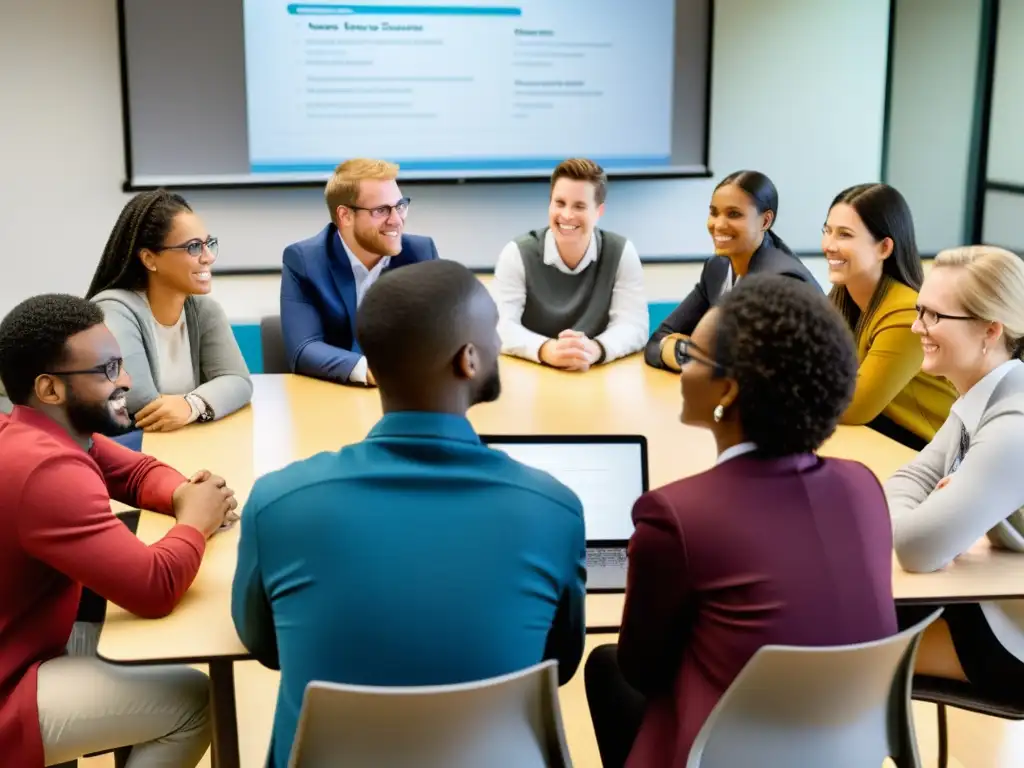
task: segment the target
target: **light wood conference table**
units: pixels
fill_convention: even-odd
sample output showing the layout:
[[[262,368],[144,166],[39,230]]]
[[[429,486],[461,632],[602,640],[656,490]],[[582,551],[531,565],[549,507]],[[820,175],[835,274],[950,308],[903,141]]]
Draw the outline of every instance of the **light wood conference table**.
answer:
[[[486,434],[644,434],[648,441],[651,488],[712,468],[717,455],[711,433],[680,424],[681,399],[678,376],[647,367],[638,355],[582,374],[567,373],[509,358],[501,359],[502,394],[497,402],[475,406],[468,416],[478,432]],[[252,405],[218,422],[191,426],[176,433],[146,435],[143,449],[187,475],[204,468],[225,477],[243,504],[256,477],[294,461],[362,440],[382,414],[376,390],[346,387],[298,376],[256,375]],[[211,539],[198,577],[175,611],[166,618],[146,621],[110,604],[99,642],[98,655],[114,664],[209,663],[214,713],[214,762],[220,768],[239,765],[232,662],[251,657],[236,634],[230,614],[230,592],[237,559],[238,526]],[[1019,596],[1023,590],[1024,563],[978,549],[944,572],[924,576],[905,573],[894,564],[894,589],[899,600],[925,602],[975,601],[988,595]],[[840,427],[820,453],[862,461],[883,481],[914,455],[910,450],[864,427]],[[592,631],[617,631],[622,608],[622,594],[599,594],[587,596],[587,626]],[[161,538],[174,523],[166,515],[142,513],[137,536],[148,544]]]

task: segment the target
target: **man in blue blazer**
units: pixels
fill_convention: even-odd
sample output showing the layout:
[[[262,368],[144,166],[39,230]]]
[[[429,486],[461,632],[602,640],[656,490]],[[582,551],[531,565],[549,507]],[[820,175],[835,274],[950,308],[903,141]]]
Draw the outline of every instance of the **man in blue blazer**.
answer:
[[[287,246],[283,255],[280,309],[284,348],[292,372],[342,383],[376,385],[356,338],[356,311],[367,290],[385,272],[417,262],[439,258],[433,238],[403,234],[410,200],[402,195],[397,182],[398,166],[384,161],[354,158],[339,165],[325,187],[325,197],[332,221],[314,237]]]

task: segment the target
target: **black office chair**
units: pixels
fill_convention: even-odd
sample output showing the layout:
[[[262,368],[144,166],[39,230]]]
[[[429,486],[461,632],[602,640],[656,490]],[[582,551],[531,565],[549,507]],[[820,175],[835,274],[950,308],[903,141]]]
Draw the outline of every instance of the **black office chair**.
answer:
[[[263,360],[263,372],[269,374],[284,374],[291,373],[284,347],[280,316],[269,316],[261,319],[260,325],[261,345]]]
[[[996,698],[981,695],[975,687],[966,682],[922,675],[914,675],[912,699],[936,704],[938,721],[938,768],[948,768],[948,741],[947,706],[981,714],[1016,721],[1024,720],[1024,692],[1010,690],[1007,695]]]

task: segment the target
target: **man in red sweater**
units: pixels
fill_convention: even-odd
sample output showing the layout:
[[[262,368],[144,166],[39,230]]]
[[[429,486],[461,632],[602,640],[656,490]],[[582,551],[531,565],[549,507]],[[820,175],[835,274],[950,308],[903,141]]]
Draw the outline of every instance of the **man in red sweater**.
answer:
[[[234,495],[222,479],[203,471],[190,480],[152,458],[126,449],[103,435],[119,435],[132,427],[124,396],[130,386],[117,342],[104,325],[102,311],[89,301],[66,295],[43,295],[22,302],[0,322],[0,378],[14,407],[10,416],[0,415],[0,754],[2,765],[34,768],[75,759],[84,754],[133,744],[132,765],[138,768],[188,768],[197,764],[210,744],[207,676],[188,667],[120,667],[107,664],[92,655],[66,651],[83,586],[143,617],[163,617],[173,609],[197,575],[207,538],[236,516]],[[135,507],[175,515],[178,523],[153,546],[143,545],[111,511],[110,498]]]

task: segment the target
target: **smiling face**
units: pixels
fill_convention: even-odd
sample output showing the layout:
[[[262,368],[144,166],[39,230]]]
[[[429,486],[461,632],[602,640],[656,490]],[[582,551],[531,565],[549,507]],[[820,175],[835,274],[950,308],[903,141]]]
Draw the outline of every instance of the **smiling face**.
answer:
[[[404,200],[397,181],[393,179],[365,179],[360,181],[357,207],[338,206],[337,216],[341,233],[348,243],[354,242],[367,253],[383,257],[397,255],[402,251],[401,239],[404,229],[407,206],[403,205],[397,211],[394,206],[399,206]]]
[[[37,396],[41,402],[64,407],[69,425],[85,438],[93,434],[116,436],[132,429],[132,419],[127,409],[126,398],[131,382],[129,376],[120,364],[121,352],[117,341],[103,323],[69,337],[67,342],[65,357],[57,371],[76,371],[71,374],[41,376],[37,381]],[[109,366],[113,379],[104,369]]]
[[[596,189],[592,182],[567,178],[558,178],[552,188],[549,209],[549,225],[558,246],[573,251],[584,249],[589,245],[594,229],[604,210],[604,204],[598,204],[595,195]]]
[[[986,366],[986,356],[999,354],[1005,347],[1002,341],[1002,325],[977,319],[963,319],[971,317],[958,298],[958,281],[964,277],[963,269],[955,267],[933,267],[923,283],[918,299],[921,316],[913,323],[912,330],[920,336],[924,355],[921,369],[926,373],[947,378],[963,393]]]
[[[770,227],[773,217],[772,212],[759,213],[753,200],[745,191],[735,184],[725,184],[714,191],[709,208],[707,223],[707,229],[712,238],[716,255],[737,258],[749,258],[761,245],[765,232]]]
[[[208,243],[210,236],[201,218],[191,211],[182,211],[174,216],[169,230],[160,247],[154,251],[144,248],[140,253],[140,257],[149,275],[149,279],[158,281],[164,285],[187,295],[206,294],[212,290],[212,266],[217,256]]]
[[[828,260],[829,280],[834,285],[860,284],[874,286],[881,280],[884,262],[893,252],[893,240],[887,237],[879,241],[869,231],[855,208],[848,203],[837,203],[829,212],[827,220],[823,228],[822,248]]]

